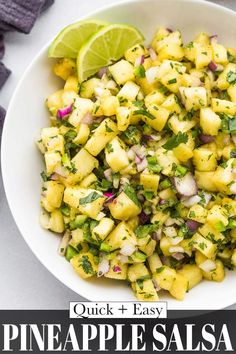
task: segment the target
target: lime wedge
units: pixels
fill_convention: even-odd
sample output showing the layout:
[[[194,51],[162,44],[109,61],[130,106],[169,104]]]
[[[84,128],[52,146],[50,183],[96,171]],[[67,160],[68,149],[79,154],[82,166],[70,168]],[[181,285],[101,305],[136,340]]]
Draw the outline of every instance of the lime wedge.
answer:
[[[61,31],[52,43],[49,48],[48,55],[49,57],[58,58],[76,58],[81,47],[88,38],[95,33],[109,23],[102,21],[94,19],[90,19],[74,23],[68,26]]]
[[[97,72],[103,67],[108,65],[115,61],[119,60],[123,56],[125,51],[129,48],[136,44],[142,43],[144,39],[143,35],[135,28],[131,26],[122,24],[114,24],[106,26],[90,37],[86,43],[82,46],[79,52],[77,59],[77,69],[79,82],[83,81]]]

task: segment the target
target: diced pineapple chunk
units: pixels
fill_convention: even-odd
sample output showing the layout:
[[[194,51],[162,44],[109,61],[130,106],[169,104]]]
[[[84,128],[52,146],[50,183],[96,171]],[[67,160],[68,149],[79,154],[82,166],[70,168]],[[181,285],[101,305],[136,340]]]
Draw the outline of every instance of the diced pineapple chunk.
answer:
[[[51,231],[58,233],[62,233],[64,230],[64,221],[62,213],[58,210],[53,210],[50,216],[49,222],[49,226],[48,226]]]
[[[225,277],[225,273],[224,266],[221,260],[217,259],[215,262],[216,266],[216,268],[211,271],[207,272],[203,271],[202,273],[204,278],[211,281],[215,281],[219,282],[223,281],[224,277]]]
[[[218,64],[226,65],[228,63],[227,52],[226,48],[223,46],[217,43],[214,43],[214,41],[211,45],[213,53],[213,60]]]
[[[116,113],[117,122],[117,126],[120,131],[124,131],[127,129],[131,122],[131,111],[129,107],[125,107],[121,106],[123,107],[118,107]]]
[[[97,180],[97,178],[95,174],[93,173],[91,173],[83,179],[79,185],[81,186],[79,187],[87,188],[92,186]]]
[[[54,137],[59,135],[59,129],[56,127],[49,127],[47,128],[43,128],[41,131],[41,137],[40,135],[43,144],[44,144],[45,148],[49,142],[50,142],[53,137],[54,139]]]
[[[172,113],[177,113],[177,114],[181,113],[181,109],[177,96],[174,94],[170,94],[162,104],[162,108],[163,107],[167,109]]]
[[[206,172],[213,171],[216,169],[217,165],[216,154],[211,150],[204,147],[200,147],[200,148],[194,150],[193,153],[193,162],[195,166],[198,171]]]
[[[116,137],[108,143],[106,147],[105,152],[106,160],[108,164],[114,172],[117,172],[125,168],[129,165],[129,161],[125,148],[124,143],[118,138]]]
[[[234,249],[231,259],[231,263],[236,267],[236,249]]]
[[[186,109],[187,111],[196,110],[207,106],[207,93],[205,88],[203,87],[180,87],[179,90]]]
[[[69,91],[73,91],[77,93],[79,88],[79,84],[78,79],[76,76],[69,76],[66,81],[64,86],[64,90]]]
[[[53,70],[55,74],[64,80],[67,80],[69,76],[74,75],[74,74],[76,70],[76,65],[75,60],[68,58],[64,58],[59,60],[58,60],[56,64],[54,66]]]
[[[150,256],[148,257],[148,261],[149,267],[152,273],[156,273],[157,269],[161,267],[162,267],[162,263],[160,258],[158,254],[155,252]]]
[[[63,198],[64,186],[58,182],[54,181],[48,181],[44,183],[44,193],[45,197],[52,208],[58,208],[61,206],[62,198]]]
[[[231,72],[234,73],[236,73],[236,64],[230,63],[225,67],[225,68],[221,74],[219,76],[216,83],[218,88],[221,90],[225,90],[230,86],[230,82],[226,79],[228,79],[228,74],[229,76]]]
[[[182,275],[177,273],[174,280],[172,285],[169,291],[170,291],[170,294],[178,300],[183,300],[186,292],[187,292],[188,288],[188,280]]]
[[[183,43],[181,34],[179,31],[175,31],[170,33],[164,29],[162,30],[157,32],[152,43],[152,45],[157,52],[158,52],[167,45],[171,43],[178,44],[176,45],[182,46]]]
[[[46,167],[46,171],[48,174],[52,174],[54,171],[55,167],[61,163],[61,156],[59,152],[46,152],[44,156],[45,160]]]
[[[162,266],[158,268],[157,268],[154,274],[153,273],[153,278],[161,289],[170,290],[176,277],[176,271],[173,269],[167,266]]]
[[[174,173],[172,169],[173,164],[174,164],[178,165],[179,163],[178,159],[175,156],[172,150],[166,150],[163,148],[158,148],[156,151],[156,156],[158,164],[162,167],[163,170],[162,171],[163,174],[169,176],[173,176]]]
[[[104,119],[101,123],[87,142],[85,146],[85,148],[88,152],[94,156],[98,155],[105,147],[118,133],[117,125],[109,118]]]
[[[62,107],[63,107],[62,95],[64,91],[63,90],[59,90],[49,96],[48,97],[46,100],[46,105],[48,109],[53,116],[56,116],[58,110]]]
[[[161,211],[157,211],[153,216],[151,220],[151,222],[155,224],[156,223],[160,224],[158,225],[163,225],[170,215],[167,211],[167,213],[165,213]]]
[[[103,113],[104,116],[110,116],[115,115],[117,110],[119,106],[119,102],[118,97],[114,96],[108,96],[101,98],[101,109]]]
[[[164,94],[157,90],[153,90],[152,92],[145,96],[144,101],[146,106],[153,104],[160,105],[166,100],[166,96]]]
[[[118,196],[118,197],[113,200],[109,205],[109,208],[112,215],[115,219],[122,220],[127,220],[138,215],[141,211],[141,208],[131,200],[125,192],[121,192]]]
[[[149,280],[141,280],[136,282],[135,285],[135,293],[138,300],[143,301],[158,301],[159,299],[159,298],[153,283],[151,279],[147,279]]]
[[[192,289],[194,287],[199,283],[202,281],[202,273],[200,269],[196,265],[192,264],[185,264],[178,272],[178,274],[180,274],[184,276],[188,281],[188,290]]]
[[[230,198],[223,198],[222,201],[222,207],[227,210],[227,212],[230,218],[231,217],[236,216],[236,200],[234,200]]]
[[[101,83],[101,80],[97,78],[92,78],[88,80],[83,82],[80,87],[80,91],[79,93],[82,98],[85,98],[90,99],[94,96],[95,92],[95,88],[100,87]]]
[[[212,98],[212,108],[214,112],[219,113],[223,113],[231,115],[235,115],[236,113],[236,102],[226,101],[228,100],[223,100],[216,98]]]
[[[142,263],[137,263],[130,266],[129,265],[128,274],[128,279],[130,282],[134,282],[141,278],[148,276],[149,276],[149,272],[146,266]]]
[[[85,279],[94,276],[97,272],[97,265],[95,262],[95,260],[93,254],[89,252],[84,252],[74,256],[70,261],[71,264],[74,269],[81,277]]]
[[[93,189],[88,189],[77,187],[68,187],[65,189],[64,196],[64,202],[71,206],[72,207],[78,209],[81,213],[86,215],[94,219],[96,219],[102,207],[105,200],[105,198],[102,193]]]
[[[160,176],[155,174],[140,173],[140,183],[144,188],[144,190],[149,191],[153,191],[156,195],[159,184]]]
[[[125,222],[120,222],[115,228],[106,238],[104,242],[102,243],[101,248],[101,249],[105,249],[110,252],[118,249],[125,245],[137,246],[136,245],[136,237],[132,230],[131,230]]]
[[[201,69],[207,66],[212,60],[212,51],[211,46],[203,44],[197,44],[196,47],[196,57],[195,61],[196,67],[197,69]]]
[[[202,108],[200,112],[200,125],[202,129],[204,134],[213,135],[213,136],[218,134],[218,132],[221,126],[221,120],[219,116],[210,108]]]
[[[186,144],[182,143],[177,146],[177,147],[173,149],[174,154],[179,161],[182,162],[186,162],[191,158],[193,157],[193,153],[192,149],[187,146]]]
[[[217,188],[215,184],[214,185],[213,177],[215,173],[214,171],[208,172],[202,172],[195,170],[195,176],[197,183],[198,188],[207,190],[208,191],[213,192],[217,191]]]
[[[78,132],[76,137],[74,138],[73,142],[77,144],[85,144],[88,139],[90,132],[90,130],[87,124],[85,124],[81,123],[77,128],[77,132]]]
[[[108,272],[103,275],[107,278],[109,278],[119,280],[126,280],[127,278],[128,264],[121,263],[116,257],[115,258],[110,260],[110,268]]]
[[[87,113],[91,114],[93,110],[93,106],[94,104],[90,99],[82,98],[78,97],[80,98],[75,99],[74,105],[75,109],[72,112],[69,118],[69,123],[76,127],[81,123],[84,117]]]
[[[114,79],[117,83],[117,84],[122,85],[126,83],[127,81],[131,81],[134,80],[134,69],[133,65],[129,62],[123,59],[121,59],[121,60],[114,64],[110,66],[109,65],[109,70]]]
[[[230,195],[231,193],[230,189],[230,185],[234,180],[235,178],[233,173],[232,172],[231,167],[229,164],[228,166],[224,168],[220,166],[218,166],[213,176],[213,182],[217,189],[219,191]]]
[[[189,131],[197,124],[197,120],[193,118],[194,119],[188,120],[180,120],[180,118],[179,116],[174,114],[174,115],[170,116],[172,117],[168,120],[168,124],[170,128],[176,135],[180,132],[184,133]]]
[[[222,207],[218,205],[214,205],[208,212],[207,218],[207,222],[209,223],[220,231],[224,231],[225,226],[229,225],[228,224],[228,219],[226,216],[226,210]]]
[[[73,184],[77,183],[81,181],[92,172],[95,167],[98,167],[98,160],[95,158],[90,154],[83,148],[72,158],[71,162],[71,166],[73,166],[74,170],[67,178],[67,183]]]
[[[205,224],[198,229],[198,232],[203,236],[211,240],[217,241],[222,240],[220,241],[224,240],[225,236],[218,230],[213,226],[216,226],[206,222]]]
[[[189,219],[194,220],[198,222],[203,223],[206,221],[207,215],[207,210],[205,208],[198,204],[194,204],[189,210],[188,217]]]
[[[178,44],[174,43],[170,43],[166,45],[159,51],[157,60],[162,61],[166,59],[180,61],[183,59],[184,53],[184,49]]]
[[[141,57],[142,55],[147,56],[149,54],[146,48],[141,44],[137,44],[126,50],[126,51],[124,55],[125,59],[133,64],[135,64],[136,60],[137,59]]]
[[[156,130],[159,131],[163,130],[167,122],[170,113],[167,109],[160,106],[158,106],[155,104],[150,104],[147,108],[149,115],[145,115],[141,114],[142,120],[146,123],[148,124]]]
[[[120,90],[117,95],[117,96],[121,101],[126,100],[131,101],[135,101],[136,98],[140,90],[140,87],[132,81],[127,81],[124,85]]]
[[[105,217],[101,219],[98,225],[93,228],[92,233],[92,237],[96,240],[100,241],[101,240],[103,241],[108,235],[112,230],[114,226],[114,222],[112,219]]]
[[[201,252],[202,254],[208,258],[215,258],[217,248],[216,244],[213,244],[210,240],[205,238],[198,233],[195,233],[193,237],[194,248]]]
[[[227,90],[227,92],[232,102],[236,102],[236,87],[235,85],[231,85]]]

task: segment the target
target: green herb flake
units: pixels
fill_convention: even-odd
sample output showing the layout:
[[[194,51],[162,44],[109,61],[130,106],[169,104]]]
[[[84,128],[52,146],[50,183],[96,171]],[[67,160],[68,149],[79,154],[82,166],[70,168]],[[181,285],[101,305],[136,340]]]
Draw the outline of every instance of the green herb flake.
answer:
[[[174,78],[168,81],[168,83],[169,85],[177,83],[177,79],[175,78]]]
[[[79,203],[79,205],[84,205],[90,203],[91,203],[96,200],[103,197],[102,196],[102,195],[94,191],[95,192],[92,192],[88,195],[86,197],[80,198]]]
[[[87,274],[94,274],[94,271],[90,261],[89,260],[88,256],[83,255],[80,259],[80,265],[83,269],[83,271]]]
[[[162,147],[167,150],[171,150],[173,149],[182,143],[187,143],[188,139],[188,135],[185,133],[183,133],[179,132],[178,134],[173,136],[169,139],[167,141]]]
[[[227,74],[226,78],[227,82],[233,85],[235,85],[236,83],[236,73],[235,71],[231,71],[231,69]]]
[[[140,203],[137,197],[135,189],[127,183],[126,183],[123,190],[124,192],[128,197],[130,199],[139,207],[140,207]]]
[[[156,230],[156,225],[152,224],[146,224],[148,225],[139,226],[135,229],[135,233],[138,238],[144,238],[151,234],[152,233]]]
[[[135,111],[134,110],[133,115],[142,115],[152,120],[153,120],[157,119],[150,113],[146,110],[144,109],[140,109]]]
[[[162,266],[156,269],[156,273],[158,273],[158,274],[162,272],[165,268],[166,267]]]
[[[145,73],[145,69],[143,65],[142,64],[138,66],[137,66],[134,71],[135,76],[141,78],[145,78],[146,74]]]

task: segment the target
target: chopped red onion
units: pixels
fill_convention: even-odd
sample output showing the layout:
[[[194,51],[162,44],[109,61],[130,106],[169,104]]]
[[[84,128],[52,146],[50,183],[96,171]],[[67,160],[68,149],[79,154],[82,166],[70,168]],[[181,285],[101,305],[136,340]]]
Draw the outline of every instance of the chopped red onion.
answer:
[[[142,161],[142,159],[138,156],[136,154],[135,158],[135,162],[136,164],[140,164]]]
[[[202,225],[198,222],[190,219],[188,221],[187,219],[186,225],[189,229],[189,230],[194,232]]]
[[[160,199],[159,202],[160,205],[164,205],[166,202],[166,200],[162,199]]]
[[[66,168],[62,166],[58,165],[60,166],[56,166],[54,170],[54,174],[55,173],[60,176],[62,177],[66,177],[68,174],[68,172]]]
[[[150,58],[153,60],[151,61],[155,61],[157,59],[157,55],[155,51],[152,47],[149,47],[148,49],[150,56]]]
[[[150,222],[150,218],[143,210],[139,215],[140,222],[141,224],[145,224],[149,222]]]
[[[189,208],[190,207],[200,202],[201,201],[201,197],[197,195],[193,196],[189,198],[181,198],[181,201],[184,206]]]
[[[106,200],[106,204],[108,204],[112,202],[115,197],[116,196],[112,193],[108,192],[104,192],[103,194],[107,199]]]
[[[130,160],[134,160],[136,155],[135,156],[135,152],[131,149],[129,151],[128,149],[127,155]]]
[[[215,141],[215,137],[210,135],[201,134],[200,133],[199,138],[204,144],[207,144]]]
[[[173,31],[172,29],[168,28],[165,29],[170,33],[174,32]]]
[[[171,247],[169,248],[169,252],[173,254],[178,253],[184,253],[184,248],[179,246],[174,246],[176,247]]]
[[[135,65],[136,67],[142,65],[144,63],[145,57],[146,56],[142,55],[135,60]]]
[[[69,115],[72,111],[73,104],[72,104],[68,106],[60,109],[57,112],[57,117],[58,119],[62,119]]]
[[[87,112],[82,119],[81,122],[83,124],[91,125],[92,124],[94,120],[92,114],[88,112]]]
[[[162,229],[160,229],[156,230],[155,232],[153,232],[151,236],[153,240],[158,241],[162,240],[161,239],[162,233]]]
[[[212,61],[208,64],[208,68],[213,72],[215,72],[217,69],[217,64],[214,62]]]
[[[61,177],[56,173],[53,173],[50,177],[51,180],[56,181]]]
[[[179,261],[180,260],[184,259],[184,257],[185,257],[183,253],[177,252],[175,253],[174,254],[173,252],[172,257]]]
[[[120,273],[121,271],[121,270],[120,266],[116,265],[113,267],[113,271],[116,273]]]
[[[125,256],[121,254],[118,254],[117,258],[120,262],[124,264],[129,263],[129,261],[128,256]]]
[[[236,182],[235,182],[230,186],[230,190],[232,194],[236,194]]]
[[[216,43],[218,39],[218,35],[215,34],[215,35],[210,36],[210,39],[211,43]]]
[[[139,163],[137,163],[137,171],[140,172],[141,172],[147,168],[148,164],[147,159],[145,158]]]
[[[138,200],[142,203],[145,201],[145,197],[140,193],[138,193],[137,196]]]
[[[98,76],[100,79],[104,76],[103,75],[107,73],[108,69],[108,67],[105,67],[101,68],[98,72]]]
[[[189,172],[183,177],[174,177],[174,181],[175,187],[178,193],[185,196],[192,196],[196,194],[197,194],[198,191],[196,182],[193,175]]]
[[[110,168],[106,170],[105,169],[104,174],[105,178],[109,181],[112,181],[112,170]]]
[[[60,243],[58,251],[59,254],[63,256],[65,255],[67,247],[68,247],[69,242],[71,238],[70,232],[66,231],[63,236]]]
[[[160,257],[163,264],[167,266],[170,266],[170,258],[166,256],[162,256]]]
[[[206,272],[208,272],[212,271],[216,269],[216,265],[215,262],[209,259],[203,262],[204,263],[199,264],[199,268]]]
[[[146,148],[143,146],[138,145],[134,145],[130,148],[135,152],[136,155],[142,159],[146,156]]]
[[[161,290],[161,288],[158,284],[156,280],[157,279],[152,279],[153,284],[155,288],[155,289],[157,292]]]
[[[150,141],[154,140],[151,135],[144,135],[142,136],[144,140],[149,140],[147,141],[151,140]]]
[[[129,244],[128,243],[124,244],[121,248],[120,253],[125,256],[130,256],[134,253],[136,249],[134,245],[133,244]]]
[[[109,262],[106,258],[102,258],[98,265],[98,270],[97,277],[101,277],[102,276],[108,272],[110,268]]]

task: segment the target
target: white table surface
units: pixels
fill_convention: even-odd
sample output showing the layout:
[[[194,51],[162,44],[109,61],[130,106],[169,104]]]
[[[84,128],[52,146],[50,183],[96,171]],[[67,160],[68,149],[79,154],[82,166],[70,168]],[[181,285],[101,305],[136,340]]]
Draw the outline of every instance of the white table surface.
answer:
[[[0,285],[0,309],[68,309],[69,301],[77,301],[82,300],[82,298],[55,279],[40,263],[30,250],[18,231],[11,214],[7,203],[0,174]],[[109,3],[116,2],[118,0],[56,0],[54,5],[45,13],[40,17],[30,35],[25,35],[14,33],[10,33],[6,35],[6,54],[3,60],[13,72],[11,76],[4,87],[0,92],[0,105],[7,107],[13,91],[20,77],[34,56],[48,39],[48,33],[47,29],[49,26],[51,35],[56,35],[59,30],[65,25],[90,12]],[[214,2],[226,5],[236,10],[236,0],[215,0]],[[72,4],[77,4],[78,14],[71,13],[69,9]],[[236,308],[236,304],[232,308]]]

